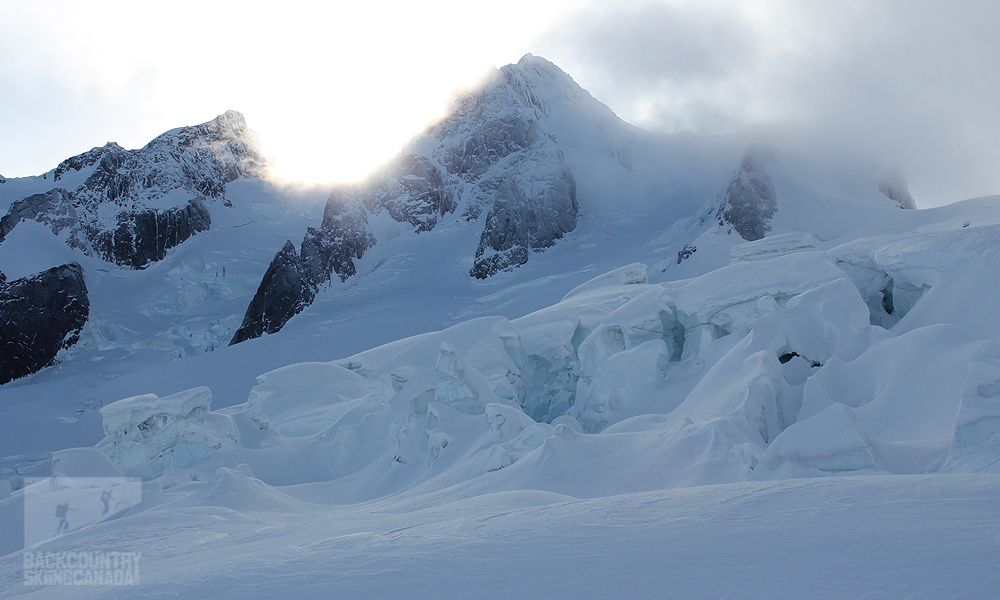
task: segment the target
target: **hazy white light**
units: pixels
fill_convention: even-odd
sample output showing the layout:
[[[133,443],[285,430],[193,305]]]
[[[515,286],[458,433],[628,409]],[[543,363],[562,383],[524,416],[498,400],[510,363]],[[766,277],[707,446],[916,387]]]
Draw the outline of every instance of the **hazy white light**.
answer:
[[[68,156],[113,139],[126,147],[138,147],[166,129],[205,121],[228,109],[241,110],[277,163],[277,173],[287,178],[328,181],[359,178],[390,156],[440,112],[455,87],[470,84],[492,67],[516,61],[539,33],[550,28],[569,1],[513,0],[498,4],[443,0],[434,2],[323,3],[307,2],[173,2],[168,5],[131,2],[69,2],[7,6],[0,44],[0,74],[20,88],[0,103],[0,120],[14,124],[0,153],[0,173],[14,176],[41,173]],[[21,137],[20,152],[9,147],[12,138]],[[47,131],[55,125],[62,133]]]

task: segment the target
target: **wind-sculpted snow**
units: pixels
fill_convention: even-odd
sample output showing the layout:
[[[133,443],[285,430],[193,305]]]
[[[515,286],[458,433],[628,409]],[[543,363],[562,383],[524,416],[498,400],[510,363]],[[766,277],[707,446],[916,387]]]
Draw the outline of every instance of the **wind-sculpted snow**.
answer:
[[[876,236],[864,238],[835,247],[831,251],[840,266],[852,276],[870,309],[873,323],[891,327],[904,317],[951,266],[961,261],[979,257],[994,261],[1000,256],[1000,228],[996,224],[979,227],[940,231],[915,232],[891,236]]]
[[[560,304],[511,322],[501,318],[477,319],[437,333],[403,340],[336,362],[341,368],[319,364],[265,375],[245,406],[227,410],[244,440],[241,446],[225,445],[181,466],[209,471],[246,464],[256,475],[273,484],[305,483],[317,477],[343,480],[345,499],[366,500],[418,485],[440,486],[511,468],[511,477],[535,479],[532,465],[557,448],[545,442],[553,436],[564,444],[598,448],[645,446],[651,431],[667,437],[648,448],[649,458],[674,466],[658,485],[684,485],[741,480],[752,472],[771,442],[785,429],[797,422],[805,380],[830,360],[854,361],[871,343],[877,328],[869,324],[867,310],[848,276],[824,252],[804,251],[763,260],[736,264],[687,282],[649,285],[638,264],[607,275],[573,291]],[[118,462],[128,475],[162,470],[161,449],[143,464]],[[320,469],[289,472],[279,466],[294,456]],[[633,492],[644,488],[638,471],[618,482]],[[340,392],[332,393],[302,387],[305,381]],[[555,469],[562,459],[552,456],[543,460]]]
[[[768,258],[773,258],[787,254],[816,249],[816,241],[807,233],[787,233],[768,237],[764,240],[744,243],[733,246],[730,251],[730,263],[753,261]]]
[[[262,376],[246,404],[227,409],[223,416],[239,434],[221,445],[203,444],[204,457],[185,453],[185,468],[206,474],[243,465],[271,486],[337,480],[337,501],[365,501],[408,490],[435,493],[460,485],[465,491],[535,489],[579,496],[587,480],[586,496],[761,479],[850,474],[950,472],[981,468],[1000,452],[997,353],[952,325],[927,325],[898,336],[871,322],[869,309],[853,280],[833,256],[794,237],[739,251],[746,258],[693,279],[651,285],[641,264],[624,267],[576,288],[554,306],[511,321],[498,317],[472,320],[435,333],[408,338],[336,362],[295,365]],[[141,463],[116,461],[128,476],[162,472],[162,447]],[[614,479],[601,483],[577,470],[614,474]],[[626,456],[643,456],[640,462],[627,465]],[[647,464],[664,465],[651,475]]]
[[[151,394],[120,400],[101,409],[106,437],[96,446],[125,472],[154,477],[168,470],[184,466],[203,457],[211,450],[219,450],[226,446],[233,446],[239,441],[238,432],[229,417],[209,412],[212,394],[208,388],[198,388],[163,398]]]
[[[0,272],[0,384],[31,374],[54,362],[59,351],[75,344],[88,317],[90,304],[82,268],[77,264],[68,264],[50,269],[37,275],[7,282],[4,274]]]
[[[139,269],[163,258],[166,251],[211,226],[211,218],[205,203],[217,201],[230,205],[225,193],[225,185],[240,178],[264,178],[268,167],[255,134],[247,128],[241,114],[230,111],[205,124],[173,130],[158,137],[139,150],[125,150],[113,142],[64,161],[50,173],[59,186],[14,201],[0,221],[0,244],[22,220],[35,220],[45,224],[56,234],[65,232],[67,244],[110,262]]]

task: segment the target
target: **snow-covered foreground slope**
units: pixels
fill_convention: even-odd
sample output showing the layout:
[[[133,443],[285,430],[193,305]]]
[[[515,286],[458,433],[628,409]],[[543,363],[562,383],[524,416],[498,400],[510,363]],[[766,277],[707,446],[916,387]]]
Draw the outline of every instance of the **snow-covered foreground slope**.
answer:
[[[560,302],[518,318],[482,317],[326,362],[316,362],[331,346],[281,333],[184,361],[212,365],[187,374],[208,387],[124,399],[101,408],[105,436],[96,448],[57,452],[56,479],[43,479],[0,500],[5,543],[0,568],[11,596],[48,593],[22,583],[21,539],[39,551],[140,552],[141,586],[178,595],[265,597],[280,590],[297,596],[464,597],[472,585],[485,597],[644,597],[674,594],[683,597],[993,597],[1000,586],[993,564],[1000,548],[1000,320],[982,301],[997,297],[1000,225],[963,226],[989,214],[993,198],[929,214],[907,233],[867,237],[830,247],[798,234],[781,234],[732,248],[733,263],[693,278],[653,283],[644,265],[630,263],[566,290]],[[54,480],[125,474],[145,480],[141,502],[101,518],[68,526],[69,533],[47,540],[29,535],[38,494],[70,494]],[[292,363],[262,375],[240,403],[225,382],[242,368],[243,348],[281,348],[282,339],[314,344],[274,359]],[[87,596],[90,588],[65,588],[65,596]],[[297,352],[311,355],[310,363],[287,360]],[[137,591],[98,588],[102,595]]]
[[[133,598],[138,596],[200,598],[512,598],[842,598],[989,599],[1000,589],[1000,572],[994,567],[1000,548],[1000,517],[996,511],[1000,480],[995,476],[926,476],[843,478],[723,485],[578,500],[544,492],[503,492],[450,502],[428,497],[407,497],[346,507],[324,505],[322,489],[293,489],[275,493],[236,471],[223,471],[216,480],[159,491],[147,488],[135,514],[60,538],[45,549],[138,552],[140,581],[136,587],[36,587],[21,584],[22,561],[18,553],[0,558],[0,585],[6,598]]]

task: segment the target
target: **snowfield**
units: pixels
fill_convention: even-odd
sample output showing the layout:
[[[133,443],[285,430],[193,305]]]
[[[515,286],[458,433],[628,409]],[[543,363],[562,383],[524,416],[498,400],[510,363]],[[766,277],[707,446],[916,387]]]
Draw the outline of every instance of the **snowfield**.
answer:
[[[493,493],[450,502],[431,497],[406,497],[345,507],[318,504],[324,489],[310,488],[277,492],[235,471],[221,471],[216,479],[187,488],[143,492],[143,512],[89,528],[86,537],[69,535],[45,547],[52,550],[105,548],[139,553],[141,579],[137,586],[26,586],[21,583],[21,558],[15,554],[0,562],[6,598],[133,598],[137,596],[200,598],[467,598],[471,594],[483,598],[917,598],[994,598],[1000,579],[995,563],[1000,549],[997,477],[980,475],[847,477],[720,485],[575,500],[553,493],[530,491]]]
[[[0,246],[0,271],[17,278],[71,259],[83,265],[91,312],[78,344],[60,353],[59,363],[0,387],[0,591],[3,597],[337,598],[996,598],[1000,591],[1000,195],[917,211],[901,182],[887,192],[874,170],[805,152],[793,142],[748,154],[746,137],[654,136],[623,123],[548,62],[532,57],[502,85],[470,97],[459,115],[505,110],[505,93],[533,98],[530,128],[574,176],[580,192],[575,225],[520,266],[479,280],[471,276],[487,216],[479,181],[454,208],[413,224],[373,209],[365,225],[377,243],[356,260],[357,273],[325,284],[280,331],[228,346],[275,252],[321,219],[323,194],[262,179],[231,180],[208,207],[212,224],[140,271],[81,252],[35,221],[20,222]],[[69,553],[127,554],[131,586],[27,585],[63,573],[42,559]],[[0,185],[0,209],[48,184],[24,177]],[[460,148],[460,135],[483,124],[455,119],[438,125],[446,148]],[[424,157],[460,160],[434,146]]]
[[[644,265],[630,264],[570,290],[560,302],[520,318],[486,317],[401,340],[339,360],[291,364],[259,376],[245,402],[213,410],[211,387],[124,399],[101,408],[105,437],[94,449],[56,452],[62,477],[142,478],[142,501],[26,550],[141,552],[140,588],[22,586],[22,513],[54,484],[45,478],[0,501],[5,539],[0,567],[7,596],[131,596],[137,591],[199,597],[464,597],[473,585],[482,597],[824,597],[990,598],[1000,586],[995,564],[1000,548],[1000,321],[976,308],[996,287],[996,264],[988,251],[944,265],[926,294],[888,331],[864,299],[857,280],[837,264],[872,242],[824,251],[764,240],[734,250],[734,263],[693,279],[650,284]],[[895,236],[885,243],[921,266],[937,251],[936,234],[901,253]],[[988,239],[993,226],[951,235]],[[982,314],[973,327],[963,316]]]

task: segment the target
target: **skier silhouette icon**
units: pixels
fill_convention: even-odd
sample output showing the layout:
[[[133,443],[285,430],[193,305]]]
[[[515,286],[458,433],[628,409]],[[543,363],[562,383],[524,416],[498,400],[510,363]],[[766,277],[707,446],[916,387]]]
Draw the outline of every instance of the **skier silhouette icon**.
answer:
[[[69,531],[68,514],[70,510],[79,510],[70,508],[68,502],[56,506],[55,516],[60,519],[57,529],[57,534],[67,532]]]
[[[110,501],[112,497],[112,494],[110,490],[104,490],[101,495],[100,499],[104,506],[102,515],[107,515],[110,511]]]

